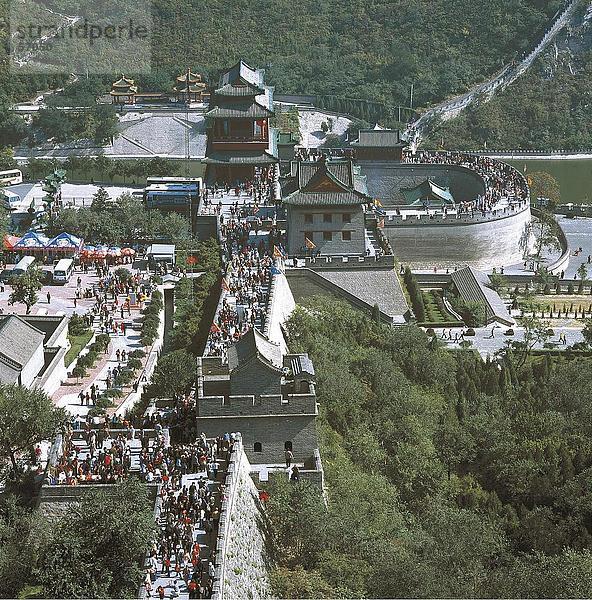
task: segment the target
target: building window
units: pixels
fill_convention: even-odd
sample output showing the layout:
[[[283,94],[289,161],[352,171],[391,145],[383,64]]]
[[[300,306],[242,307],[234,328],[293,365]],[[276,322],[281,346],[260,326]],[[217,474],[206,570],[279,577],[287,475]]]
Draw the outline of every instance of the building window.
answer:
[[[307,213],[304,215],[304,219],[305,223],[313,223],[313,214],[309,213]]]
[[[326,241],[332,241],[332,232],[328,231],[324,231],[323,234],[323,240]]]
[[[308,240],[312,242],[314,241],[313,238],[313,232],[311,231],[307,231],[309,232],[304,232],[304,240],[305,244],[307,239]]]
[[[262,451],[262,443],[260,442],[255,442],[254,445],[254,452],[259,453],[263,452]]]
[[[291,441],[286,441],[284,445],[284,449],[287,451],[292,451],[293,449],[293,445]]]
[[[353,232],[349,231],[343,231],[341,232],[342,240],[345,241],[351,241],[352,238],[351,233]]]
[[[331,223],[332,221],[332,214],[328,213],[327,213],[323,215],[323,222],[326,223]]]
[[[351,214],[349,213],[343,213],[342,215],[342,219],[343,223],[351,223]]]

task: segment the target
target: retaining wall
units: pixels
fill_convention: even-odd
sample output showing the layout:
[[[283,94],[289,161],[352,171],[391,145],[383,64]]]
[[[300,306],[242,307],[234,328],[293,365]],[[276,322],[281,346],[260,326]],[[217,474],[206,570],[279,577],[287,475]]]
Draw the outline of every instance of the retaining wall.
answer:
[[[267,538],[265,518],[259,499],[258,491],[250,475],[250,464],[242,448],[242,442],[235,442],[232,452],[225,482],[225,499],[222,503],[216,550],[216,563],[212,598],[216,600],[243,598],[257,599],[271,597],[271,592],[268,574],[272,562],[267,550]]]
[[[414,268],[430,268],[434,266],[451,267],[465,265],[470,265],[482,270],[488,270],[522,262],[523,253],[528,243],[528,233],[531,214],[529,207],[512,215],[478,223],[472,222],[456,223],[444,226],[441,221],[420,220],[416,226],[411,223],[401,226],[397,226],[386,220],[383,231],[390,242],[397,260]],[[396,225],[401,225],[406,222],[399,221]]]

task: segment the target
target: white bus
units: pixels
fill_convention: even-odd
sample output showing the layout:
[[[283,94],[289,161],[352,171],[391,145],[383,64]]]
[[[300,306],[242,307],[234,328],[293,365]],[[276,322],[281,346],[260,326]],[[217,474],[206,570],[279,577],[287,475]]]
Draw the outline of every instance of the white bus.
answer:
[[[14,276],[19,276],[24,274],[32,265],[35,261],[35,258],[31,256],[24,256],[15,266],[12,272]]]
[[[0,187],[0,205],[9,210],[13,209],[16,205],[20,203],[22,199],[18,194],[9,190],[5,190]]]
[[[74,267],[74,261],[71,259],[60,259],[56,265],[53,272],[53,283],[67,283],[70,279],[72,275]]]
[[[0,186],[5,186],[14,185],[22,183],[23,179],[22,175],[22,171],[18,169],[14,169],[10,170],[0,171]]]

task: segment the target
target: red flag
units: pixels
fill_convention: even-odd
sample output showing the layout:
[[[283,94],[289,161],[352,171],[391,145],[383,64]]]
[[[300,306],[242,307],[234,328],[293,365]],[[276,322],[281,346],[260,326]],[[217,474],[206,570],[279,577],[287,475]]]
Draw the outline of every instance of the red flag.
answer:
[[[198,262],[196,257],[192,256],[188,256],[186,260],[186,263],[189,265],[194,265]]]
[[[316,245],[307,237],[305,237],[305,244],[306,248],[311,249],[315,249],[316,247]]]
[[[274,245],[273,250],[273,258],[282,258],[283,256],[282,252],[281,251],[278,247]]]
[[[210,333],[217,333],[221,332],[221,329],[214,323],[213,322],[210,329]]]
[[[226,278],[223,278],[222,281],[221,286],[223,290],[229,292],[230,290]]]

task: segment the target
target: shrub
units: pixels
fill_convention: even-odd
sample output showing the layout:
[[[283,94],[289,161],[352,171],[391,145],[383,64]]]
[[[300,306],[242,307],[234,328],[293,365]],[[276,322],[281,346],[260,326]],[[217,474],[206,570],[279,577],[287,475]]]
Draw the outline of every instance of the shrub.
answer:
[[[127,363],[128,368],[132,369],[133,370],[137,370],[141,368],[142,367],[142,363],[140,359],[136,358],[130,358]]]
[[[97,399],[95,405],[97,407],[103,409],[109,408],[109,407],[113,406],[113,403],[111,399],[103,394],[101,394]]]
[[[465,336],[475,336],[475,332],[473,328],[468,328],[465,333]]]
[[[511,327],[504,332],[504,335],[509,336],[514,336],[515,334],[514,330]]]
[[[86,376],[86,368],[78,361],[72,372],[73,376],[77,378],[82,378]]]
[[[435,334],[434,328],[430,327],[426,330],[426,334],[429,336],[434,336]]]
[[[116,278],[125,283],[126,282],[130,281],[132,278],[132,273],[127,269],[123,267],[120,267],[115,270],[114,274]]]
[[[461,348],[466,349],[472,346],[472,341],[468,340],[463,340],[459,344]]]
[[[101,333],[103,334],[99,334],[96,339],[100,342],[103,343],[109,343],[111,339],[109,335],[110,334]]]
[[[120,371],[115,379],[115,383],[118,385],[125,385],[131,382],[133,378],[134,374],[133,376],[133,372],[127,369],[123,369],[125,370]]]
[[[132,358],[142,358],[147,355],[146,354],[143,350],[139,349],[136,349],[129,353],[129,357]]]
[[[83,335],[84,333],[88,332],[89,328],[86,324],[84,318],[77,314],[73,314],[70,318],[68,325],[68,332],[70,335],[77,336]]]

